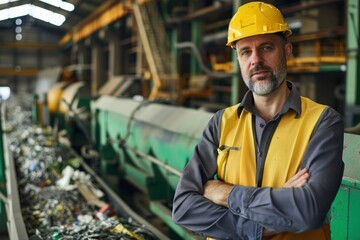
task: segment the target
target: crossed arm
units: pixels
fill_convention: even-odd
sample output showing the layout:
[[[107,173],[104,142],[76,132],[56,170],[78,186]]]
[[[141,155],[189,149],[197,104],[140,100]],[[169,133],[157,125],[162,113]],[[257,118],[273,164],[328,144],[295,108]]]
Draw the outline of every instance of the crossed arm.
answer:
[[[204,186],[204,191],[203,196],[211,201],[216,204],[224,207],[228,208],[228,198],[230,193],[234,186],[234,185],[226,183],[222,181],[218,180],[208,180]],[[286,182],[283,187],[288,188],[300,188],[306,184],[310,176],[307,169],[304,168]],[[263,230],[263,236],[269,236],[275,233],[266,229]]]
[[[222,181],[218,180],[209,180],[205,183],[204,187],[204,191],[203,196],[208,199],[214,203],[228,208],[228,198],[230,193],[234,186],[234,185],[226,183]],[[305,168],[301,170],[297,173],[297,174],[288,180],[283,187],[288,188],[298,188],[304,186],[307,182],[310,176],[307,169]]]

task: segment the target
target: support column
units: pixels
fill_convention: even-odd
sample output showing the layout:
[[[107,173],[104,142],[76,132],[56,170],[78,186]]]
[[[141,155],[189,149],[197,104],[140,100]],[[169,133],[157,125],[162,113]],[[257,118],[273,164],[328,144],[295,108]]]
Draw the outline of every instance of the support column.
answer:
[[[202,46],[202,25],[201,21],[200,21],[196,19],[191,22],[191,42],[195,44],[195,45],[199,47]],[[191,56],[191,74],[196,75],[200,73],[200,68],[195,55],[193,53]],[[197,2],[193,1],[190,1],[190,9],[195,11],[198,7],[198,6]]]
[[[91,96],[91,89],[92,69],[92,65],[91,67],[92,60],[91,45],[91,41],[90,39],[86,39],[84,45],[83,44],[81,51],[82,49],[81,59],[79,59],[79,63],[82,64],[81,73],[81,78],[78,80],[81,80],[85,82],[86,96]]]
[[[86,44],[81,44],[79,45],[78,54],[78,61],[79,67],[77,70],[77,76],[79,81],[84,81],[87,85],[90,84],[91,74],[89,68],[90,63],[91,65],[91,52],[90,43],[84,43]]]
[[[359,29],[359,13],[360,3],[356,0],[348,0],[347,9],[347,46],[347,53],[348,51],[347,60],[346,87],[346,126],[349,127],[357,123],[354,117],[356,115],[358,116],[357,120],[359,120],[360,112],[360,97],[359,68]]]
[[[240,75],[233,75],[231,79],[231,105],[233,105],[239,102],[240,101],[239,96],[239,89],[240,83],[238,82],[243,80],[238,76]],[[234,50],[232,53],[233,72],[239,72],[239,63],[238,63],[236,51]],[[242,0],[234,0],[233,3],[233,13],[234,15],[237,11],[240,5],[242,5]]]
[[[98,90],[107,79],[107,75],[105,71],[105,57],[102,48],[102,46],[96,42],[94,44],[93,42],[91,49],[92,55],[91,70],[92,68],[91,81],[91,96],[94,96],[93,97],[98,95]]]
[[[114,76],[119,75],[120,75],[120,48],[117,35],[117,31],[112,29],[108,31],[109,37],[109,71],[108,76],[109,74],[109,79]]]

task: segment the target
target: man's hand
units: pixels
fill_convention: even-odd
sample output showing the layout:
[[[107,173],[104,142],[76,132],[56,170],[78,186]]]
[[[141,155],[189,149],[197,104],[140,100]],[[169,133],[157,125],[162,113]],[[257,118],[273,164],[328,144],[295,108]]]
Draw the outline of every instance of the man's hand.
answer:
[[[288,188],[297,188],[302,187],[306,184],[310,177],[310,174],[309,174],[307,169],[305,168],[301,170],[295,175],[286,182],[283,187]],[[277,233],[272,231],[271,231],[265,228],[263,230],[263,237],[268,237],[273,235]]]
[[[287,181],[283,187],[288,188],[296,188],[304,186],[306,184],[310,177],[310,174],[309,174],[307,169],[305,168],[301,170],[295,175]]]
[[[231,191],[234,186],[230,184],[223,182],[219,180],[209,180],[205,183],[204,187],[204,191],[203,196],[216,204],[226,207],[228,207],[228,197]]]

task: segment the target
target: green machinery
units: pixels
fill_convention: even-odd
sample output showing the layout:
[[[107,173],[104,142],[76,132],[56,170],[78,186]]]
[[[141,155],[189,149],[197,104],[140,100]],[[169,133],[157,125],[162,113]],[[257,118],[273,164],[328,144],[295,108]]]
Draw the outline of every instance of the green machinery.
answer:
[[[150,102],[139,102],[132,100],[102,96],[91,104],[92,113],[95,120],[92,124],[93,134],[96,138],[97,146],[99,150],[101,162],[100,167],[100,176],[105,178],[125,179],[135,185],[149,196],[151,211],[162,219],[176,235],[180,239],[194,239],[193,235],[171,222],[171,205],[174,192],[181,172],[190,158],[205,126],[213,114],[202,111]],[[344,160],[346,165],[345,172],[341,188],[331,210],[332,239],[359,239],[360,235],[359,228],[355,228],[360,214],[360,191],[359,187],[360,165],[360,136],[345,133]]]
[[[331,209],[331,239],[337,240],[348,239],[360,239],[360,230],[359,226],[360,212],[360,144],[360,135],[346,134],[345,133],[343,159],[345,163],[345,167],[344,176],[342,180],[342,183]]]
[[[175,188],[182,170],[190,158],[195,146],[199,139],[205,126],[213,114],[181,107],[177,107],[151,102],[140,102],[129,99],[121,99],[107,96],[103,96],[91,103],[92,114],[94,118],[92,135],[96,137],[97,146],[100,153],[100,176],[109,181],[116,179],[125,179],[147,194],[150,199],[150,208],[152,212],[163,220],[180,239],[193,239],[192,235],[173,223],[171,219],[171,206]]]

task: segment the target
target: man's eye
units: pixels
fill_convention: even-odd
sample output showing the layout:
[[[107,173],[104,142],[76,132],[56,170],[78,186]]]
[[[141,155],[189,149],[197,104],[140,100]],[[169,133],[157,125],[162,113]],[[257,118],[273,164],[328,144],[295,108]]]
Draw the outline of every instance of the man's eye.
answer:
[[[271,46],[263,46],[263,51],[267,52],[272,50],[274,48]]]
[[[250,53],[250,51],[248,50],[244,50],[240,52],[240,56],[248,56]]]

